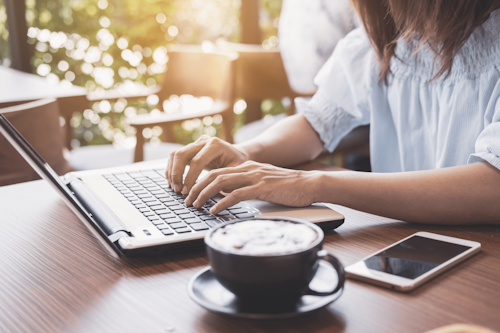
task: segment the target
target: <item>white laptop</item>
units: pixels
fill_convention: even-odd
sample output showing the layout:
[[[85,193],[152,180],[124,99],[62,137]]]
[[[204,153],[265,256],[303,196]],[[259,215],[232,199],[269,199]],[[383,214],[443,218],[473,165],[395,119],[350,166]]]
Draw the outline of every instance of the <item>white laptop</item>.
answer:
[[[60,178],[8,121],[4,116],[0,113],[0,131],[41,177],[53,185],[65,202],[113,256],[134,256],[166,254],[202,247],[204,237],[208,230],[231,220],[264,216],[279,216],[303,219],[316,224],[324,230],[332,230],[344,223],[344,216],[337,212],[320,204],[299,208],[289,207],[256,200],[244,201],[216,215],[209,214],[209,208],[222,198],[221,193],[210,200],[200,210],[184,205],[184,195],[176,193],[169,187],[165,177],[166,161],[138,163],[120,167],[90,171],[72,172]]]

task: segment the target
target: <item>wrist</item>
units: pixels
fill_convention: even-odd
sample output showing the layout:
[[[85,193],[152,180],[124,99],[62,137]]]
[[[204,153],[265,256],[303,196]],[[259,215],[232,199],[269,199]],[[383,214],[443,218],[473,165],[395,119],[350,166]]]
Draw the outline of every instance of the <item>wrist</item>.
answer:
[[[259,152],[262,150],[262,144],[255,144],[257,143],[249,144],[244,143],[240,144],[234,144],[233,146],[242,153],[242,158],[246,161],[252,160],[255,161],[260,162],[257,157]]]
[[[340,171],[332,171],[328,172],[324,171],[314,171],[312,178],[313,185],[312,185],[314,197],[314,202],[319,203],[319,202],[332,203],[339,203],[340,199],[339,193],[343,193],[342,186],[342,179],[341,175],[346,172]]]

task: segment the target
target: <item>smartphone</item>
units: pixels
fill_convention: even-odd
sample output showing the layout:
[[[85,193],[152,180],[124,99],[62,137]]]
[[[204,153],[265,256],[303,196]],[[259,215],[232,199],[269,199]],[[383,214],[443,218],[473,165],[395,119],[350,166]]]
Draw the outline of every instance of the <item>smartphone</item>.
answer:
[[[418,232],[390,246],[346,268],[347,277],[403,292],[409,292],[443,272],[478,253],[481,251],[481,243],[460,239],[427,232]]]

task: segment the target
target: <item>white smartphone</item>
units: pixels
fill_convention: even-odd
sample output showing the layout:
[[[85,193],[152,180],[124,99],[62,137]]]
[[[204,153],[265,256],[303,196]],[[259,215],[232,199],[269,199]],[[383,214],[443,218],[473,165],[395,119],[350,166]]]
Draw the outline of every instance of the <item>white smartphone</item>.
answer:
[[[346,268],[347,277],[399,291],[408,292],[414,289],[448,269],[473,256],[481,251],[481,243],[460,239],[427,232],[418,232],[390,246]]]

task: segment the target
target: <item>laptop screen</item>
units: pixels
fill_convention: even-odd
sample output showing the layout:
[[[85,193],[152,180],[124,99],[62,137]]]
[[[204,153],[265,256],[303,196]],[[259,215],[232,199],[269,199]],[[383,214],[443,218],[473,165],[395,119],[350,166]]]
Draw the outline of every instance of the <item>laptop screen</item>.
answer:
[[[120,254],[115,244],[110,241],[105,233],[76,198],[72,192],[63,182],[56,173],[43,159],[24,138],[12,125],[3,114],[0,114],[0,131],[12,145],[23,157],[40,176],[54,186],[54,187],[62,197],[66,203],[72,210],[114,257]]]

